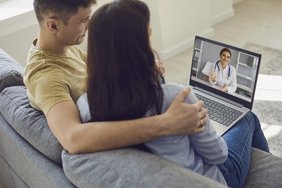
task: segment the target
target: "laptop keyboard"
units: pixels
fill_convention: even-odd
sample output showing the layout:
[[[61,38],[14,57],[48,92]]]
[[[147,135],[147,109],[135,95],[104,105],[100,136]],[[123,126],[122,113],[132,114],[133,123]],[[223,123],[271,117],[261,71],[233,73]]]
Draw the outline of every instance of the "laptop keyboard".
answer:
[[[232,125],[230,124],[239,117],[243,112],[241,112],[225,105],[212,100],[197,93],[195,93],[198,99],[204,101],[204,107],[208,109],[208,112],[209,118],[217,122],[226,126]]]

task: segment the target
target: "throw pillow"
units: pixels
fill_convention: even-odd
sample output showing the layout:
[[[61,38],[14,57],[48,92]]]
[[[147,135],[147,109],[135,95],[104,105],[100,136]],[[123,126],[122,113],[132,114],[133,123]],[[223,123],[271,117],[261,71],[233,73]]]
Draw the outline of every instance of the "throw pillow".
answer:
[[[15,60],[5,52],[1,49],[0,50],[0,91],[1,91],[5,88],[10,86],[23,85],[23,80],[22,76],[23,72],[23,66],[21,65]]]
[[[43,113],[31,107],[29,100],[26,94],[26,88],[23,86],[14,86],[6,88],[1,92],[0,97],[0,112],[7,121],[16,132],[20,135],[35,148],[39,151],[44,155],[56,163],[61,164],[61,155],[62,147],[52,133],[49,128],[45,117]]]

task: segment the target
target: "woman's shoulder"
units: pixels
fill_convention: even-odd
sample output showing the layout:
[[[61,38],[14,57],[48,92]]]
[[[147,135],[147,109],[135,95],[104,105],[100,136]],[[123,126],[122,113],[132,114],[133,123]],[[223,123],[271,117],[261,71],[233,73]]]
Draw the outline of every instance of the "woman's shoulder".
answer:
[[[186,86],[182,84],[171,83],[167,83],[162,85],[164,95],[163,106],[165,110],[170,104],[171,104],[174,99],[183,89],[188,87],[191,88],[191,92],[190,93],[186,99],[185,102],[188,103],[194,103],[198,100],[193,91],[191,87],[190,86]]]
[[[182,85],[184,84],[170,83],[165,83],[167,84],[162,84],[163,93],[164,93],[165,100],[169,100],[170,101],[174,99],[176,95],[180,93],[184,88],[189,87],[191,86]]]
[[[172,83],[165,83],[167,84],[162,84],[162,88],[164,92],[164,94],[175,95],[188,86],[186,86],[182,84]]]

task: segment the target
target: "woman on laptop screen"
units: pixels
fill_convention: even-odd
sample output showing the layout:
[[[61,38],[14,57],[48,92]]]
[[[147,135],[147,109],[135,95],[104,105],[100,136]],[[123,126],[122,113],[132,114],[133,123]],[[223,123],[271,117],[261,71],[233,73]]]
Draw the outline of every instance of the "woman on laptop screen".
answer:
[[[211,65],[206,64],[202,72],[207,75],[208,75],[208,80],[211,85],[215,85],[219,87],[220,90],[224,92],[233,93],[236,91],[237,87],[236,74],[236,70],[233,66],[229,64],[232,55],[230,50],[227,48],[223,48],[220,52],[220,60],[216,62]],[[208,68],[211,70],[207,70],[207,66],[209,66]]]

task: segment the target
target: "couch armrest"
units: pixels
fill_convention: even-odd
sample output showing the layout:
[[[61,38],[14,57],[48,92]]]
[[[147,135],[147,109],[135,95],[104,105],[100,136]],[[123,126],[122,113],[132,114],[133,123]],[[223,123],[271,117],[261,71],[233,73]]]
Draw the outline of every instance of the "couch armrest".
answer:
[[[179,166],[169,161],[160,158],[155,155],[135,149],[127,149],[121,149],[87,154],[71,155],[65,151],[62,152],[62,158],[64,171],[66,175],[72,183],[79,187],[99,187],[108,188],[113,187],[117,188],[130,187],[141,188],[148,187],[153,188],[157,187],[166,188],[176,187],[179,188],[186,187],[202,188],[217,187],[227,187],[213,180],[195,173],[185,168]]]
[[[252,147],[251,160],[249,174],[245,183],[245,188],[250,188],[254,187],[261,188],[268,188],[270,187],[275,188],[282,187],[282,158],[280,158],[269,153],[253,148]]]

